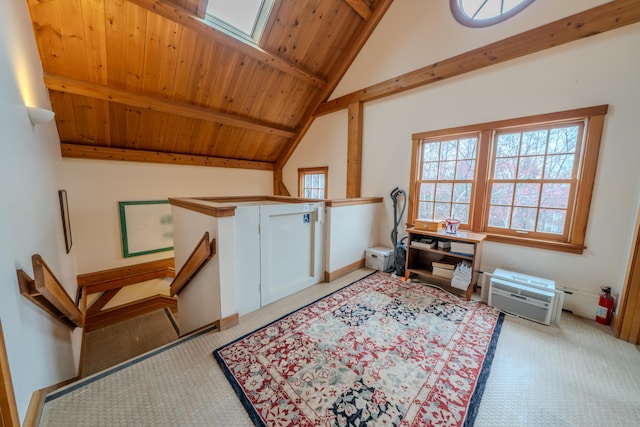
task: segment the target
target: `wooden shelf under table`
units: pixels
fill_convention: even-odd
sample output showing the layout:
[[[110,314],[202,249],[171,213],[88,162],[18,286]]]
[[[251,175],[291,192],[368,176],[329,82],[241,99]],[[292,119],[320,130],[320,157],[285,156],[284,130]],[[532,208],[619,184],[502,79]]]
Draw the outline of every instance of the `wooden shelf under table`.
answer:
[[[481,253],[481,244],[487,235],[479,233],[460,231],[454,234],[447,233],[443,230],[437,231],[428,231],[411,228],[406,231],[409,233],[405,270],[405,278],[410,278],[411,274],[422,276],[439,284],[451,286],[451,279],[444,277],[434,275],[432,263],[438,261],[447,261],[450,263],[456,264],[461,261],[469,261],[472,265],[472,277],[469,285],[466,290],[466,299],[470,301],[471,293],[476,289]],[[418,247],[411,244],[415,236],[419,236],[430,237],[437,241],[457,241],[465,243],[470,243],[474,245],[474,255],[468,255],[456,253],[452,253],[449,249],[428,248]]]

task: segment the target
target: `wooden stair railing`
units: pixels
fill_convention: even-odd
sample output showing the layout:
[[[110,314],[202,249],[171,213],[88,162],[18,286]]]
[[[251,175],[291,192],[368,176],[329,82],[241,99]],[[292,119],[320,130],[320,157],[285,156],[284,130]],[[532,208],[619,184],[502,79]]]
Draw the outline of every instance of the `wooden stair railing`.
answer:
[[[165,295],[155,295],[103,310],[99,310],[91,314],[87,313],[84,330],[86,332],[90,332],[103,327],[148,313],[165,308],[169,308],[174,315],[177,311],[177,303],[176,299]]]
[[[85,325],[87,324],[89,319],[93,316],[100,312],[119,292],[121,288],[115,289],[110,289],[103,292],[85,311],[86,318],[85,321]]]
[[[159,260],[121,267],[90,273],[82,274],[77,276],[78,287],[88,294],[120,289],[125,286],[135,284],[154,279],[161,279],[175,276],[174,261],[173,257]]]
[[[34,279],[31,279],[29,275],[19,268],[17,271],[18,281],[21,294],[62,323],[71,329],[84,326],[84,315],[73,301],[57,278],[39,254],[32,255],[32,263],[34,275]]]
[[[170,287],[170,295],[174,296],[180,293],[188,284],[216,253],[216,240],[214,239],[209,243],[209,233],[205,232],[202,238],[198,243],[184,264],[176,275]]]
[[[88,321],[91,330],[117,317],[120,312],[126,317],[143,311],[146,303],[148,309],[161,306],[168,306],[174,312],[177,308],[173,297],[181,292],[216,253],[216,240],[209,241],[209,233],[205,232],[185,263],[176,275],[173,266],[173,259],[161,260],[129,267],[127,276],[121,277],[122,269],[114,269],[82,276],[78,276],[78,284],[83,298],[88,294],[100,292],[104,293],[84,312],[76,305],[40,255],[36,254],[32,256],[34,279],[21,269],[16,270],[21,294],[69,328],[84,327]],[[160,295],[112,309],[102,311],[103,308],[123,286],[155,278],[169,277],[175,275],[170,287],[170,298]]]
[[[158,260],[84,274],[77,276],[78,288],[78,301],[87,302],[89,294],[102,293],[88,306],[82,305],[85,316],[85,331],[90,331],[96,329],[96,325],[104,326],[105,322],[101,319],[108,319],[113,323],[131,318],[146,312],[150,312],[162,307],[167,307],[176,313],[177,305],[175,299],[161,294],[133,301],[133,306],[129,303],[104,310],[104,308],[124,287],[155,279],[175,278],[174,258],[167,258]],[[132,311],[131,307],[135,307]]]

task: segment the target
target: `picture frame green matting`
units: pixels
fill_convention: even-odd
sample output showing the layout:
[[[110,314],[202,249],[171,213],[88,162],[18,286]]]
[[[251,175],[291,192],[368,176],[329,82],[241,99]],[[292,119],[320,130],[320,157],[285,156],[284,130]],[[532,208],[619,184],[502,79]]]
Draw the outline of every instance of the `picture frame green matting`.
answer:
[[[118,202],[121,228],[122,248],[124,258],[143,255],[159,252],[173,250],[173,224],[170,206],[168,200],[148,200],[146,201],[124,201]]]

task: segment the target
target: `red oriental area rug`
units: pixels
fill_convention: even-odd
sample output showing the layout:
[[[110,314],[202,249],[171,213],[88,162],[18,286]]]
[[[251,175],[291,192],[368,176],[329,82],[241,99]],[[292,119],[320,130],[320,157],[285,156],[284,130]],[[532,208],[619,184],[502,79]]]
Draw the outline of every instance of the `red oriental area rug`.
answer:
[[[498,311],[478,302],[470,302],[426,284],[404,282],[379,271],[214,351],[214,355],[256,426],[358,426],[362,425],[425,426],[449,426],[472,425],[490,368],[503,317]]]

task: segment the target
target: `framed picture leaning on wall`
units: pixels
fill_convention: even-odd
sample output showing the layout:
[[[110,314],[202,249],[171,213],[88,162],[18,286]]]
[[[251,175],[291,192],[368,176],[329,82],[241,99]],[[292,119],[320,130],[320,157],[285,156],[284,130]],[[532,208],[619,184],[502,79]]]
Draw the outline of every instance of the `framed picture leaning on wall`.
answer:
[[[72,239],[70,225],[70,219],[69,214],[67,194],[66,190],[60,190],[58,191],[61,214],[65,243],[66,251],[67,255],[70,251],[72,246]]]
[[[119,207],[123,253],[123,257],[130,257],[165,251],[173,250],[173,224],[171,210],[168,200],[151,200],[147,201],[126,201],[118,202]]]

